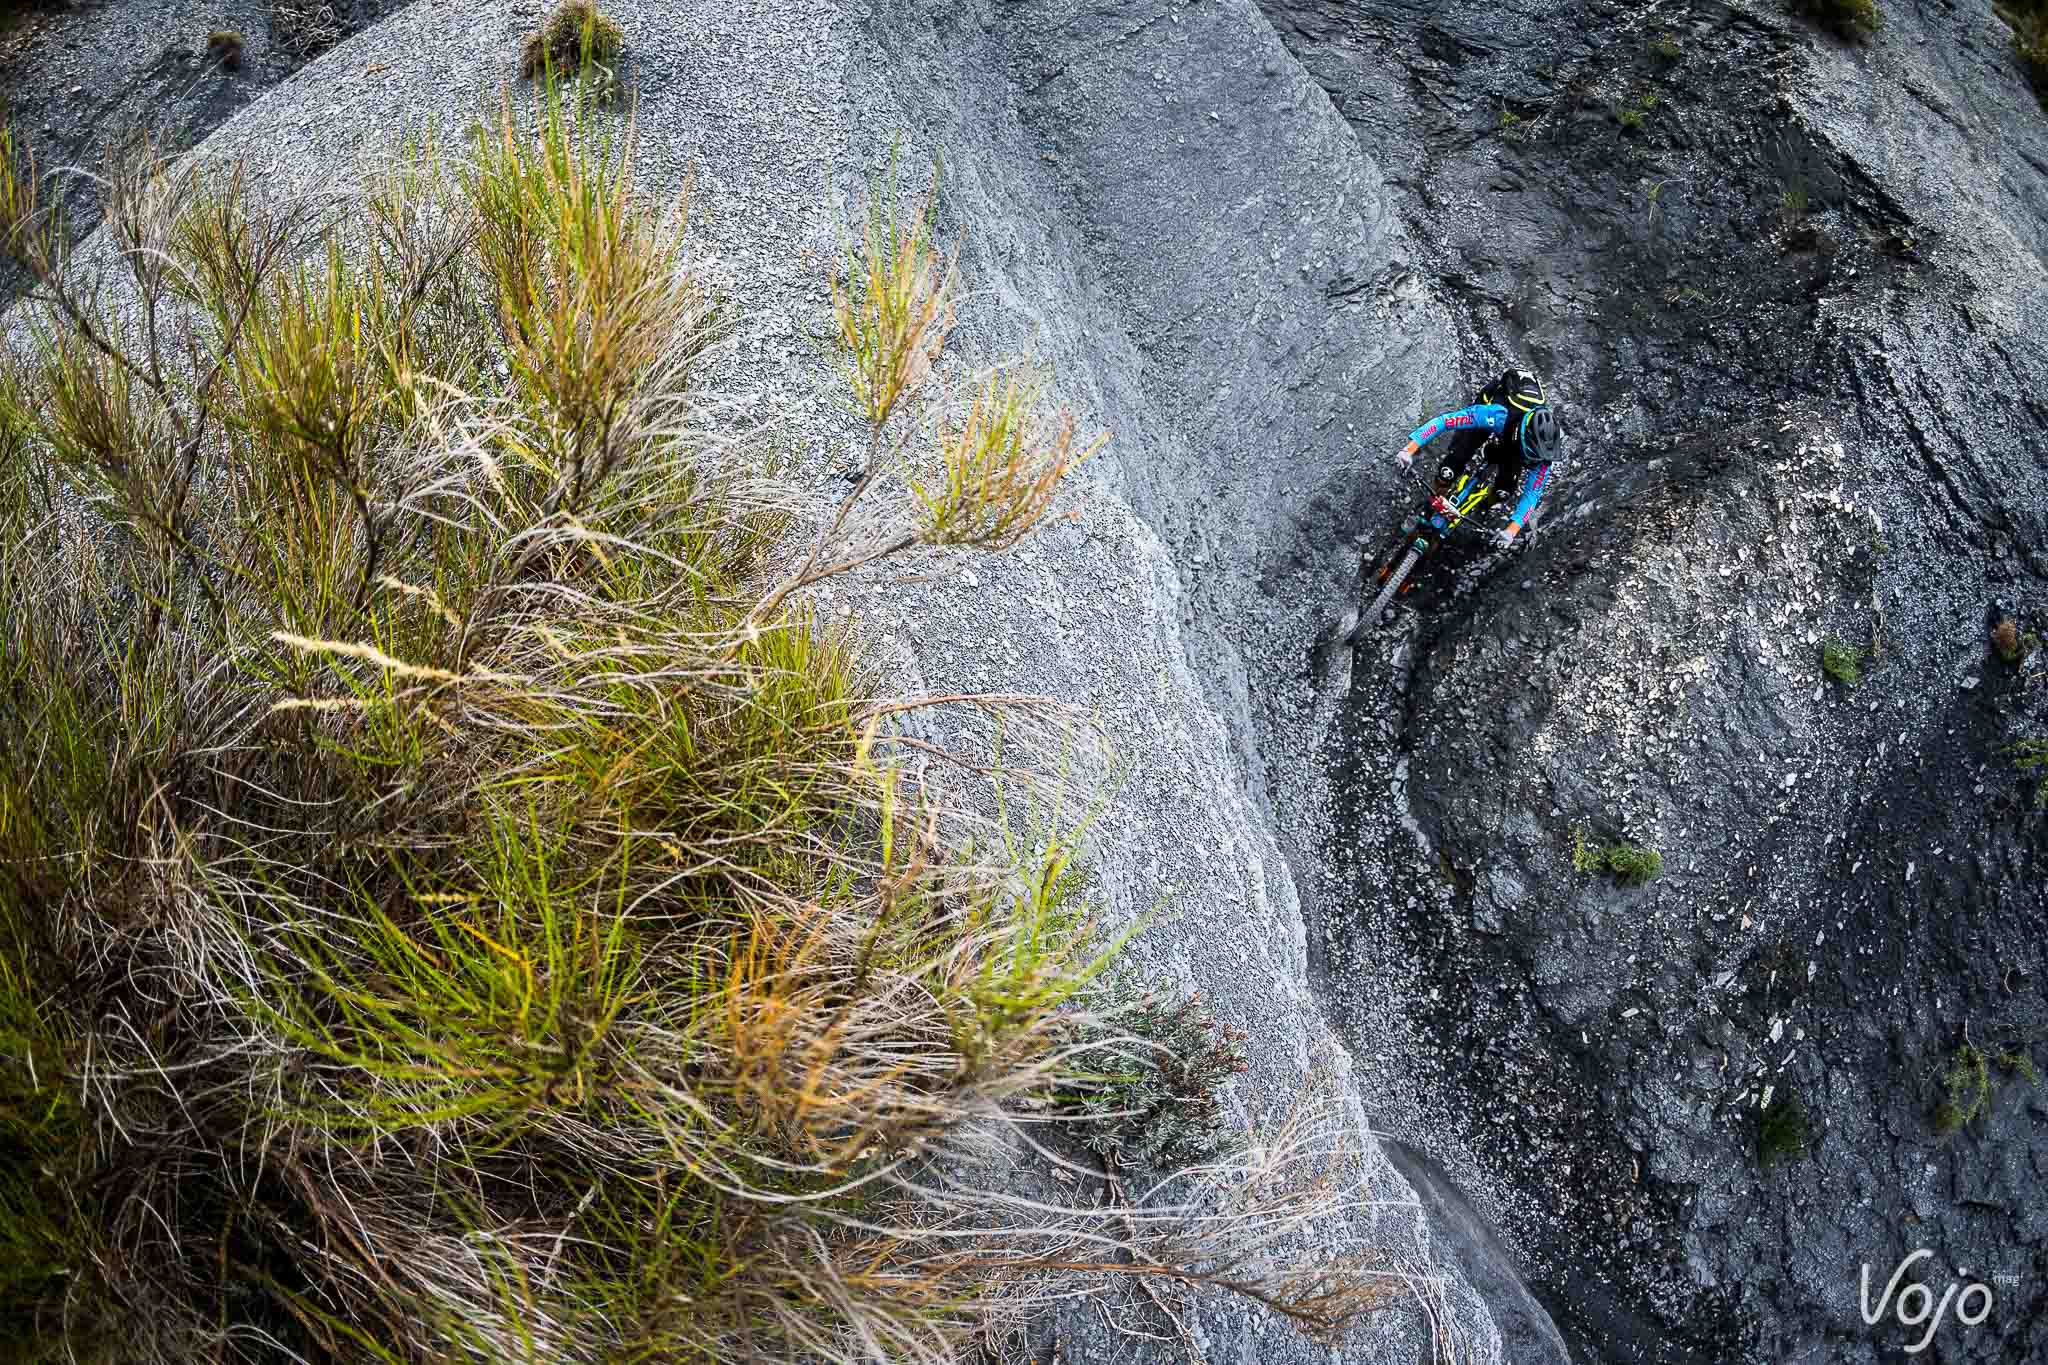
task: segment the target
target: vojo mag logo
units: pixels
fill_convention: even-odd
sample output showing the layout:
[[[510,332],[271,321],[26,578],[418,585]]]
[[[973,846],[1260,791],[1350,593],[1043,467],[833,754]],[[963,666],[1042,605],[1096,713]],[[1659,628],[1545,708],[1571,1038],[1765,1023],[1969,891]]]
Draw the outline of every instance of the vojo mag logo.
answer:
[[[1859,1309],[1867,1326],[1877,1327],[1890,1313],[1908,1334],[1924,1328],[1917,1340],[1905,1346],[1906,1355],[1916,1355],[1925,1350],[1943,1328],[1951,1311],[1961,1328],[1973,1328],[1984,1322],[1992,1313],[1996,1301],[1991,1287],[1983,1282],[1948,1283],[1937,1301],[1934,1288],[1918,1280],[1901,1285],[1916,1264],[1933,1256],[1932,1250],[1920,1247],[1902,1259],[1885,1282],[1880,1296],[1872,1302],[1873,1268],[1869,1263],[1862,1264],[1859,1285]]]

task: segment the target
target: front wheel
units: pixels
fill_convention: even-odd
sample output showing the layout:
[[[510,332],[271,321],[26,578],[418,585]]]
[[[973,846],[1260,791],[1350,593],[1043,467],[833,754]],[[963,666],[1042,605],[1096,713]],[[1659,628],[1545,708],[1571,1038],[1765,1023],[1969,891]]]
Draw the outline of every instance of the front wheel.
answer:
[[[1383,586],[1367,612],[1360,619],[1358,630],[1363,631],[1369,628],[1377,628],[1381,614],[1399,591],[1423,555],[1422,548],[1410,548],[1397,567],[1385,581]]]

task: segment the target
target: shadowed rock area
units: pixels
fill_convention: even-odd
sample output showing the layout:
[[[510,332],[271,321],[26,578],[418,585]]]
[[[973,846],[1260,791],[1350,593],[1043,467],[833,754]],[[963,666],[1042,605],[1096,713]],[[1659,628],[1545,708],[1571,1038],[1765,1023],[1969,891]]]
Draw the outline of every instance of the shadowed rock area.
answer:
[[[1767,5],[1403,4],[1388,0],[887,0],[796,7],[769,0],[619,0],[644,183],[673,192],[694,175],[697,231],[744,320],[722,381],[775,431],[822,509],[844,488],[858,433],[828,396],[830,317],[817,267],[845,205],[897,149],[913,177],[941,158],[941,226],[962,244],[965,351],[985,363],[1028,347],[1055,363],[1055,394],[1115,438],[1080,490],[1080,516],[969,572],[835,589],[906,690],[1038,692],[1097,709],[1130,767],[1097,832],[1097,872],[1117,916],[1159,912],[1133,950],[1143,969],[1191,981],[1252,1044],[1233,1102],[1248,1125],[1272,1124],[1312,1084],[1347,1093],[1379,1203],[1329,1236],[1381,1246],[1400,1273],[1437,1286],[1438,1315],[1392,1310],[1338,1353],[1346,1360],[1877,1362],[1919,1335],[1859,1315],[1858,1269],[1882,1282],[1915,1247],[1936,1298],[1951,1279],[1988,1282],[1997,1302],[1982,1325],[1942,1329],[1940,1360],[2048,1359],[2041,1314],[2044,982],[2043,816],[2008,747],[2048,731],[2042,660],[2007,664],[1989,643],[1994,619],[2046,632],[2048,125],[1988,4],[1893,7],[1873,44],[1849,48]],[[251,157],[276,189],[330,190],[422,122],[460,123],[512,78],[521,12],[457,1],[409,8],[346,41],[227,122],[202,152]],[[1346,648],[1334,637],[1411,493],[1388,457],[1420,418],[1459,404],[1511,359],[1542,369],[1571,437],[1537,523],[1507,556],[1454,548],[1428,570],[1418,610]],[[1332,1359],[1259,1311],[1205,1299],[1189,1328],[1208,1361]],[[1126,1333],[1079,1305],[1031,1344],[1068,1361],[1177,1359],[1182,1345]],[[1574,868],[1574,839],[1656,847],[1664,875],[1639,889]],[[1971,1054],[1986,1059],[1979,1114],[1938,1123],[1949,1075]],[[1823,675],[1827,639],[1863,651],[1855,685]],[[1766,1110],[1804,1115],[1804,1139],[1759,1145]]]
[[[87,232],[98,223],[103,204],[99,178],[109,158],[127,155],[145,139],[158,149],[175,153],[194,145],[235,112],[331,47],[403,5],[404,0],[44,0],[0,8],[0,90],[19,150],[32,155],[46,175],[45,193],[61,206],[72,231]],[[0,266],[0,296],[11,301],[27,287],[27,275],[10,261]]]

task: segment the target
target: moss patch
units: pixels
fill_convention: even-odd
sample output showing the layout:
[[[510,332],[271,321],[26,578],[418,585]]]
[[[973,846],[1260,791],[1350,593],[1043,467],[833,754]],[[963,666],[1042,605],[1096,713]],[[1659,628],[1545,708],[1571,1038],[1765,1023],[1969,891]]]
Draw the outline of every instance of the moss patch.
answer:
[[[1572,856],[1574,869],[1582,873],[1609,873],[1625,885],[1640,886],[1662,874],[1663,860],[1660,851],[1625,842],[1596,843],[1589,840],[1583,827],[1574,826]]]
[[[1821,668],[1827,677],[1845,686],[1853,687],[1860,683],[1864,651],[1832,635],[1821,645]]]
[[[1767,1168],[1781,1161],[1803,1155],[1806,1150],[1808,1135],[1808,1121],[1803,1105],[1797,1097],[1788,1091],[1763,1109],[1759,1114],[1756,1147],[1759,1163]]]

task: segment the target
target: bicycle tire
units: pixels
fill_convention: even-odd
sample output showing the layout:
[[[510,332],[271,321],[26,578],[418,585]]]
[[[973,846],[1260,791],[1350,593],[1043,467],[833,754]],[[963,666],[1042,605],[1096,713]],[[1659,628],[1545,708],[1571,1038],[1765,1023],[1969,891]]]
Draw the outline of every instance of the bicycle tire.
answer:
[[[1358,628],[1361,632],[1367,629],[1378,629],[1381,614],[1407,579],[1422,556],[1421,549],[1411,548],[1396,569],[1387,580],[1366,614],[1362,617]]]

